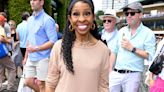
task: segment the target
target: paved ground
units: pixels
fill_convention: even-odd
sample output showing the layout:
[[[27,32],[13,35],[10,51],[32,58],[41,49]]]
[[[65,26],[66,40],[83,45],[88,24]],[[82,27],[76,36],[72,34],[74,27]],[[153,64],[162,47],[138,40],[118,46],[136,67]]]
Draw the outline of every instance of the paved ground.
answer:
[[[19,67],[18,69],[18,73],[17,74],[19,78],[16,78],[16,80],[14,88],[16,91],[14,92],[17,92],[18,87],[20,78],[22,74],[22,71]],[[2,88],[3,89],[5,90],[1,91],[0,92],[10,92],[4,89],[8,88],[7,87],[7,83],[3,83]]]
[[[14,89],[16,89],[11,92],[17,92],[18,87],[20,78],[17,78],[15,84]],[[4,88],[4,90],[0,92],[9,92],[5,89],[7,88],[7,83],[3,83],[2,88],[3,90]]]

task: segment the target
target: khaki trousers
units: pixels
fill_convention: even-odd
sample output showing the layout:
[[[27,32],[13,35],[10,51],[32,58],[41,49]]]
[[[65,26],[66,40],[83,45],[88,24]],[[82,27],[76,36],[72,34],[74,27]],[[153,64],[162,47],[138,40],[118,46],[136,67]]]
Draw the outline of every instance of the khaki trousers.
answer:
[[[16,74],[16,69],[15,65],[11,60],[9,56],[7,56],[5,57],[0,59],[0,90],[2,86],[2,83],[4,75],[4,69],[7,69],[8,75],[8,83],[7,88],[8,90],[12,90],[14,87],[14,83],[16,79],[15,80]]]

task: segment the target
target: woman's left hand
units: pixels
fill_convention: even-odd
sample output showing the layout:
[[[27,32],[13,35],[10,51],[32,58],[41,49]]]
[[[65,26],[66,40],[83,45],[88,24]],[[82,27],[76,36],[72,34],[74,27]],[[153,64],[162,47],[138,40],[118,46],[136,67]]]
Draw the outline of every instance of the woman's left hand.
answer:
[[[149,79],[149,86],[153,86],[154,84],[154,80],[153,79]]]

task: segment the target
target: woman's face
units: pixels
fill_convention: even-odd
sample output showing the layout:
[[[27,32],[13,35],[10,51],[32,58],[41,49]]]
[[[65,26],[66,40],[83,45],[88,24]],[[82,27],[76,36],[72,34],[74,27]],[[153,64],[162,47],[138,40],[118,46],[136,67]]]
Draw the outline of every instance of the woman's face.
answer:
[[[16,23],[13,21],[9,21],[9,24],[11,31],[15,31],[16,27]]]
[[[81,1],[77,2],[76,2],[73,7],[71,13],[71,14],[72,15],[68,16],[69,20],[70,21],[72,26],[75,31],[76,34],[84,35],[88,34],[94,23],[93,22],[94,18],[94,14],[93,14],[90,6],[88,6],[90,5]]]

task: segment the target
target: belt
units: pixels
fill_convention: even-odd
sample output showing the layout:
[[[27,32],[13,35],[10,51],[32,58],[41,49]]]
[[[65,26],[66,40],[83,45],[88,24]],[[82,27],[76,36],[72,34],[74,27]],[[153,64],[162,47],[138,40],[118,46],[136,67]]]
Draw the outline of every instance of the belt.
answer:
[[[138,71],[125,70],[119,70],[114,68],[114,72],[115,71],[119,73],[133,73]]]

